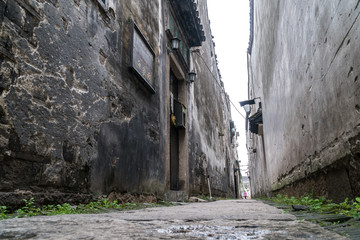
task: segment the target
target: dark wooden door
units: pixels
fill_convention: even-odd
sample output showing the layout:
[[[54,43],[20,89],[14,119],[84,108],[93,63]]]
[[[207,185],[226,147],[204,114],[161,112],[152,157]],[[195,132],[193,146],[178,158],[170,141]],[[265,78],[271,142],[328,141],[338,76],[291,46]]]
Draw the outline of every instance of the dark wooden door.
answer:
[[[179,190],[179,130],[174,126],[172,122],[169,124],[171,125],[170,130],[170,189],[173,190]],[[170,92],[172,93],[173,97],[174,100],[178,100],[178,81],[173,73],[171,71],[170,78]]]
[[[172,126],[170,132],[170,189],[173,190],[179,190],[179,137],[178,130],[174,127],[176,126]]]

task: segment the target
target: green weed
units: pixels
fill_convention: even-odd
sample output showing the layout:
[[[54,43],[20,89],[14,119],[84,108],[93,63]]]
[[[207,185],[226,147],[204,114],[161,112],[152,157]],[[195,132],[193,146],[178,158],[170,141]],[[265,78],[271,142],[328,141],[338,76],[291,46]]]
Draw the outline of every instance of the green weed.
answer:
[[[16,213],[17,214],[16,217],[29,217],[39,215],[41,211],[41,209],[36,207],[34,204],[35,201],[34,198],[30,198],[29,200],[23,199],[24,203],[25,201],[25,206],[24,206],[20,209],[17,210]]]
[[[0,206],[0,220],[2,220],[6,218],[7,208],[6,206]]]
[[[157,203],[130,203],[120,204],[116,201],[108,201],[105,197],[105,199],[92,202],[87,204],[71,205],[67,203],[54,205],[45,205],[41,207],[36,207],[34,198],[30,198],[29,200],[24,199],[25,205],[21,208],[17,210],[12,213],[9,213],[6,206],[0,206],[0,220],[8,218],[15,218],[28,217],[40,215],[54,215],[75,214],[79,214],[100,213],[107,212],[115,210],[118,211],[138,209],[143,208],[163,206],[172,206],[172,203],[168,202],[161,201]]]
[[[311,195],[304,196],[299,198],[293,196],[289,197],[285,195],[278,194],[277,196],[269,199],[270,201],[277,202],[282,204],[291,205],[304,205],[309,207],[310,211],[317,212],[330,212],[344,215],[349,216],[356,218],[360,218],[360,197],[356,197],[354,201],[350,201],[347,197],[344,202],[338,204],[334,203],[330,200],[326,200],[325,197],[317,197],[315,198]]]

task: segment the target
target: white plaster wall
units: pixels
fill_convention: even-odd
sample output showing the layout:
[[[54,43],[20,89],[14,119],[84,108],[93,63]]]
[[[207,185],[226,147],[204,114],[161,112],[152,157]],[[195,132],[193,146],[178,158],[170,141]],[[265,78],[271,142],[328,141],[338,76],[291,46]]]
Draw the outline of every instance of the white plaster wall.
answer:
[[[319,1],[255,1],[254,14],[254,43],[250,60],[252,79],[250,83],[250,90],[257,92],[262,99],[267,173],[272,190],[276,190],[287,184],[303,178],[333,163],[337,160],[351,153],[348,139],[358,135],[360,131],[359,92],[360,81],[358,77],[360,73],[360,47],[359,43],[360,33],[360,9],[359,2],[355,0],[345,1],[335,0]],[[260,178],[259,169],[254,171],[252,178]]]

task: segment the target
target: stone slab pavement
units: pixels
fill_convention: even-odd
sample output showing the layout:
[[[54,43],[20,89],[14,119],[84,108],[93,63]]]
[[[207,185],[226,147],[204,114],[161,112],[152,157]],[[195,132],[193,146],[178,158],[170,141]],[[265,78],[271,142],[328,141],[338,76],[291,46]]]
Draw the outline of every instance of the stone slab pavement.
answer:
[[[214,202],[192,203],[169,207],[163,207],[99,214],[43,216],[15,219],[0,220],[0,239],[117,239],[338,239],[347,239],[342,236],[324,229],[318,225],[304,221],[298,221],[294,215],[285,214],[279,209],[255,200],[223,200]]]

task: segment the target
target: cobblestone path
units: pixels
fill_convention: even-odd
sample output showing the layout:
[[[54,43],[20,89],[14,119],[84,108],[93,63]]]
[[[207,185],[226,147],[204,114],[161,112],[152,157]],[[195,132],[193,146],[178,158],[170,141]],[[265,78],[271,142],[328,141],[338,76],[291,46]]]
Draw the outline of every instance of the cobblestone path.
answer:
[[[226,200],[202,203],[194,203],[170,207],[149,208],[139,210],[108,213],[104,214],[44,216],[16,219],[11,219],[0,221],[0,239],[120,239],[347,239],[337,234],[326,230],[318,225],[304,221],[298,221],[293,215],[283,214],[281,210],[258,201],[252,200]]]

